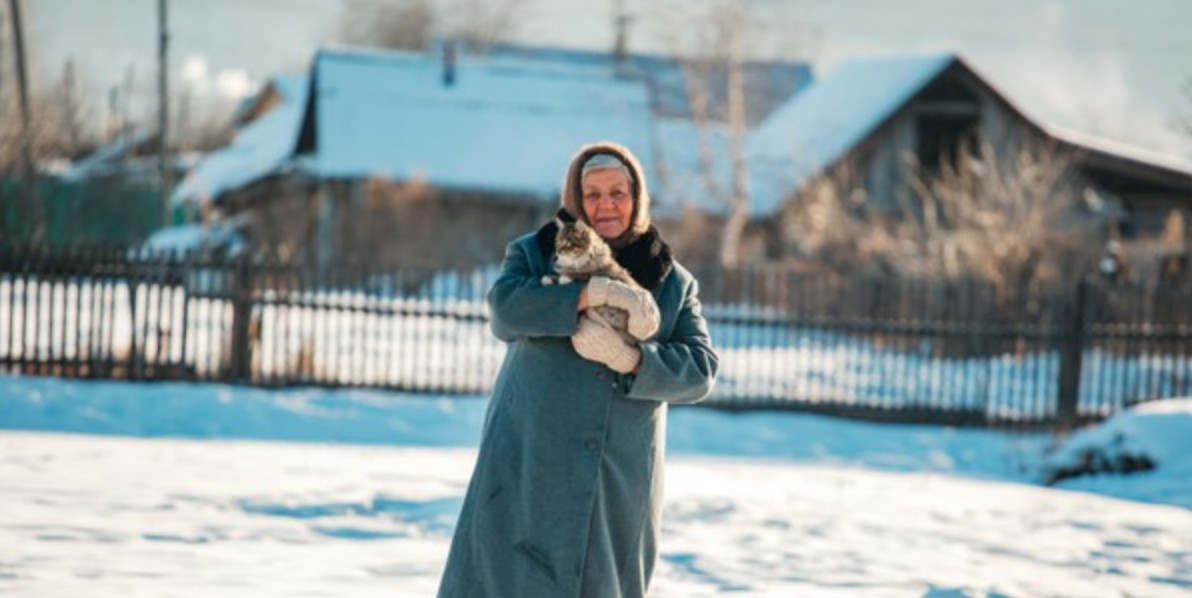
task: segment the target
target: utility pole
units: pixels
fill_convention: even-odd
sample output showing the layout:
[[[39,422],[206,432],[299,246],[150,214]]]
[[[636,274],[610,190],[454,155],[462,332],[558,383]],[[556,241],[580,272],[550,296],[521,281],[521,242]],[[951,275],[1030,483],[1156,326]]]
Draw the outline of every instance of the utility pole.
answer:
[[[133,132],[132,115],[131,109],[132,101],[136,87],[135,77],[136,73],[135,68],[131,63],[126,68],[124,83],[119,95],[120,105],[120,126],[118,131],[118,135],[121,139],[131,136]]]
[[[21,115],[20,146],[22,167],[21,193],[22,201],[32,218],[33,242],[39,242],[43,236],[45,223],[41,219],[41,207],[36,194],[31,134],[31,121],[28,96],[28,86],[22,22],[20,7],[20,0],[9,0],[10,16],[12,22],[14,51],[15,55],[19,106]]]
[[[158,0],[159,34],[159,139],[158,158],[159,174],[160,178],[163,226],[169,226],[171,222],[170,196],[171,188],[171,166],[168,160],[168,127],[169,115],[168,92],[168,46],[169,42],[168,21],[168,0]]]
[[[65,64],[63,75],[63,102],[61,118],[61,124],[65,129],[69,151],[72,157],[79,151],[82,140],[82,124],[80,114],[81,108],[74,62],[73,58],[69,58]]]
[[[6,82],[3,78],[6,74],[3,66],[4,62],[7,58],[8,44],[8,33],[9,29],[8,20],[8,10],[0,3],[0,90],[3,90]],[[2,94],[0,94],[0,119],[5,116],[4,112],[7,108],[6,103],[2,101]]]

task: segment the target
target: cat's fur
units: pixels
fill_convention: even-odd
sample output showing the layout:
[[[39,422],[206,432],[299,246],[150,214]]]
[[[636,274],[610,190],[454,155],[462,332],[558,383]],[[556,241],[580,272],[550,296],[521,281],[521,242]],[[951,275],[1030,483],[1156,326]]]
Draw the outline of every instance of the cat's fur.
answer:
[[[544,276],[541,284],[547,285],[556,283],[564,284],[574,281],[584,282],[595,276],[601,276],[621,282],[636,288],[641,288],[626,269],[616,262],[608,245],[592,228],[582,221],[556,219],[558,230],[555,240],[555,252],[554,265],[558,277]],[[593,311],[620,333],[625,340],[631,344],[637,341],[627,331],[629,313],[619,308],[605,305],[588,309]]]

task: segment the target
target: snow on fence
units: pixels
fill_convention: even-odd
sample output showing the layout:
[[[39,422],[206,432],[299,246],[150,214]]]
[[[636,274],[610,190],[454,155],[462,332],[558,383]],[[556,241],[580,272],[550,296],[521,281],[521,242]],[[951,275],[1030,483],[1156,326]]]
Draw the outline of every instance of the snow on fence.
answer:
[[[702,272],[704,311],[723,364],[712,404],[732,409],[787,408],[882,419],[975,424],[1051,423],[1100,418],[1139,401],[1189,394],[1192,383],[1192,299],[1187,288],[1082,286],[1071,293],[1010,293],[971,284],[805,279],[784,271],[760,268],[732,273]],[[370,387],[448,394],[486,393],[504,356],[504,346],[489,333],[485,294],[497,273],[494,268],[469,272],[341,267],[324,271],[271,260],[108,250],[52,253],[12,248],[0,252],[0,369],[12,372],[96,378],[216,381],[271,386],[301,385]]]

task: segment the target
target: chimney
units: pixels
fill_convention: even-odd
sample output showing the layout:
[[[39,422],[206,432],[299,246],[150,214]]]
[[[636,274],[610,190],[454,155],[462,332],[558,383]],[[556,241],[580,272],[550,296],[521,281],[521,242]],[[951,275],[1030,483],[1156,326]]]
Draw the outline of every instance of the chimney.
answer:
[[[627,41],[628,29],[631,19],[626,13],[622,12],[616,15],[615,24],[615,40],[614,55],[615,63],[618,67],[622,67],[626,64],[629,55],[627,45]]]
[[[456,79],[456,66],[457,68],[456,45],[454,40],[448,40],[445,44],[443,55],[443,87],[452,87]]]

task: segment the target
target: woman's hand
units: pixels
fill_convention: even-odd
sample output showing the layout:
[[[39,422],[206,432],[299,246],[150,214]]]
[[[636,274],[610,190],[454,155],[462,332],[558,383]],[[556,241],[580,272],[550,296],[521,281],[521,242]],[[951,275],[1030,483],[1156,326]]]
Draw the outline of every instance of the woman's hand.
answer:
[[[596,314],[580,316],[578,329],[571,338],[573,346],[578,354],[586,359],[604,364],[613,370],[623,374],[633,373],[637,368],[641,359],[641,353],[639,349],[627,343],[617,331]]]
[[[660,313],[652,294],[644,289],[638,288],[602,276],[595,276],[590,279],[580,299],[582,305],[585,301],[590,308],[606,305],[625,310],[628,314],[628,333],[639,340],[647,340],[658,332],[660,324]]]

